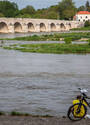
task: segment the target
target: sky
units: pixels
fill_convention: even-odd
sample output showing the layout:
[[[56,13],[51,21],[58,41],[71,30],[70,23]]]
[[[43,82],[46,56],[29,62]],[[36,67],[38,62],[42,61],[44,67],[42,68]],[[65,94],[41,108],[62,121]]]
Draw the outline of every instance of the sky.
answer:
[[[31,5],[36,9],[46,8],[52,5],[54,5],[58,4],[61,0],[9,0],[9,1],[17,3],[19,7],[19,9],[21,9],[27,6],[27,5]],[[78,7],[82,5],[86,5],[85,4],[87,0],[72,0],[74,1],[76,6]],[[89,1],[90,3],[90,0],[88,0]],[[2,1],[4,0],[0,0]]]

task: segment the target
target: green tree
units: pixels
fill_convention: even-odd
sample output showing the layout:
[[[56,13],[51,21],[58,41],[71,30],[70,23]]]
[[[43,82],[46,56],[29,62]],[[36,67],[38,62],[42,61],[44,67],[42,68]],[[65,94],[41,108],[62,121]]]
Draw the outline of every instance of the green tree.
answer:
[[[1,13],[0,13],[0,17],[6,17]]]
[[[90,27],[90,21],[86,21],[84,25],[86,27]]]
[[[31,15],[35,14],[35,10],[33,6],[27,5],[29,6],[27,6],[20,11],[21,14],[27,14]]]
[[[88,0],[86,3],[86,11],[89,11],[90,7],[89,2]]]
[[[18,11],[18,7],[16,3],[7,1],[0,1],[0,13],[4,14],[6,18],[7,17],[15,17],[16,11]]]
[[[81,6],[76,10],[79,11],[85,11],[86,10],[85,6]]]
[[[73,1],[71,0],[62,0],[59,4],[58,9],[60,17],[60,19],[65,19],[70,20],[68,19],[73,19],[74,14],[75,16],[76,10],[77,10]]]

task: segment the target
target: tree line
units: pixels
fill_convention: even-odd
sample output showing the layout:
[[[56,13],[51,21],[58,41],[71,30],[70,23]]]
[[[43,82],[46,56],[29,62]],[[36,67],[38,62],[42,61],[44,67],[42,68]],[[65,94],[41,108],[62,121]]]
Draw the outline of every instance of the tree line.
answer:
[[[11,2],[6,0],[2,1],[0,1],[0,17],[8,17],[23,18],[35,18],[50,19],[55,19],[68,20],[72,20],[74,15],[77,13],[75,12],[82,11],[89,11],[90,13],[90,4],[88,0],[84,6],[81,6],[77,8],[74,3],[73,0],[62,0],[62,1],[57,4],[59,5],[49,6],[51,7],[35,10],[35,8],[33,6],[29,5],[22,9],[19,9],[17,4],[15,2]]]

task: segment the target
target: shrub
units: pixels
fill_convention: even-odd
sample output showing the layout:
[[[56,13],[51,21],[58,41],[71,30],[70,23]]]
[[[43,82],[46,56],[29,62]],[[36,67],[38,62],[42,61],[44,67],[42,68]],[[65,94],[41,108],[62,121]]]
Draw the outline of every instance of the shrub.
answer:
[[[88,45],[90,45],[90,38],[88,41]]]
[[[67,44],[71,44],[72,42],[72,38],[64,38],[65,43]]]
[[[90,25],[90,21],[86,21],[84,26],[87,27],[89,27]]]

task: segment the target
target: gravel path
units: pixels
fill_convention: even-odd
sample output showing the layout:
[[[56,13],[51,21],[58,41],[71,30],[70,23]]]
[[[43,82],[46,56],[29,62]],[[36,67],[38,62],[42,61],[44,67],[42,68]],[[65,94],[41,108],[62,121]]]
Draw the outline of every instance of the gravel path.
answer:
[[[42,117],[37,117],[25,116],[27,117],[23,116],[0,116],[0,125],[90,125],[90,119],[85,119],[77,122],[73,122],[66,118],[63,118],[51,117],[52,118],[48,117],[50,118]]]

